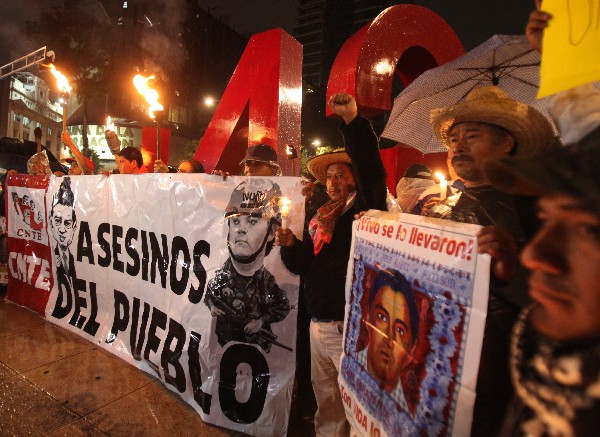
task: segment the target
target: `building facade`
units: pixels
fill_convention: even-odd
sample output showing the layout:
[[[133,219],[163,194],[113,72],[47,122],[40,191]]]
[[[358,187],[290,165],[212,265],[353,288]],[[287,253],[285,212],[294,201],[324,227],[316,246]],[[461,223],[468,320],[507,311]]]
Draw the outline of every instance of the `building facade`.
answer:
[[[0,126],[0,135],[20,139],[34,141],[34,129],[39,126],[42,131],[42,143],[57,157],[59,152],[62,118],[62,109],[60,105],[50,99],[50,90],[45,81],[32,73],[26,72],[16,74],[6,79],[8,88],[4,97],[7,101],[3,122]]]
[[[303,78],[307,81],[322,89],[326,88],[328,76],[334,59],[343,43],[353,34],[365,24],[374,18],[386,8],[399,2],[384,0],[299,0],[297,26],[294,33],[295,38],[302,43],[304,48],[303,69]]]

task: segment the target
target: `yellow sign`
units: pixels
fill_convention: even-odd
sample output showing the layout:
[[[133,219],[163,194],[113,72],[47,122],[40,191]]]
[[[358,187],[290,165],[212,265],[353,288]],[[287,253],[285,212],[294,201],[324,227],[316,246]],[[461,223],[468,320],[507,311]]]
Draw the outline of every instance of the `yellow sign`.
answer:
[[[544,0],[542,10],[549,13],[553,16],[544,32],[543,49],[541,63],[541,77],[538,98],[543,97],[584,84],[600,80],[600,0]]]

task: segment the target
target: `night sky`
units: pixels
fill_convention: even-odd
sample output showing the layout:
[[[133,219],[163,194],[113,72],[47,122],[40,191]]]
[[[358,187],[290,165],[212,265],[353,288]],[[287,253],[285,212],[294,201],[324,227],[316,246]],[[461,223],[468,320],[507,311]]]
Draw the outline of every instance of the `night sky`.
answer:
[[[228,22],[230,26],[239,32],[248,36],[252,34],[278,27],[282,27],[291,34],[296,24],[298,0],[198,0],[198,4],[205,10],[210,10],[211,14]],[[27,0],[20,2],[13,0],[0,0],[0,65],[3,65],[40,48],[27,39],[22,30],[24,21],[37,21],[40,12],[62,4],[62,0]]]
[[[198,4],[204,9],[208,11],[214,16],[229,24],[229,25],[240,33],[249,35],[274,28],[280,27],[292,34],[296,23],[299,0],[246,0],[242,1],[236,0],[198,0]]]
[[[22,32],[22,27],[25,20],[36,20],[39,16],[41,10],[53,2],[41,0],[37,1],[31,0],[23,2],[17,2],[13,0],[0,0],[0,65],[4,65],[39,48],[30,42]]]

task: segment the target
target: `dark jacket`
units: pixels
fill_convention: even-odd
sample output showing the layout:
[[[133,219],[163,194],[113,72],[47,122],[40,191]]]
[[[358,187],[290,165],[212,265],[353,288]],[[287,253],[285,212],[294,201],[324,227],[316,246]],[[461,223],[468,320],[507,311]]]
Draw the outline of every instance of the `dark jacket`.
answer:
[[[281,247],[282,261],[291,272],[304,275],[304,294],[306,307],[310,315],[317,318],[339,321],[344,320],[346,275],[350,251],[353,221],[356,213],[370,209],[386,210],[386,174],[379,152],[377,139],[368,120],[359,115],[349,125],[343,124],[340,129],[344,138],[346,150],[352,161],[357,188],[356,200],[353,206],[340,216],[333,232],[332,240],[315,256],[312,240],[306,231],[302,241],[297,241],[293,247]]]
[[[518,316],[522,302],[526,300],[524,284],[506,284],[491,276],[489,292],[487,314],[477,381],[472,430],[472,437],[495,435],[501,424],[507,407],[513,394],[513,390],[508,366],[509,350],[509,342],[512,327]],[[478,224],[482,226],[496,225],[508,231],[520,246],[525,242],[525,235],[514,196],[498,191],[492,185],[473,188],[466,188],[430,209],[428,216],[452,220],[457,222]],[[519,277],[519,281],[523,281],[527,276]]]

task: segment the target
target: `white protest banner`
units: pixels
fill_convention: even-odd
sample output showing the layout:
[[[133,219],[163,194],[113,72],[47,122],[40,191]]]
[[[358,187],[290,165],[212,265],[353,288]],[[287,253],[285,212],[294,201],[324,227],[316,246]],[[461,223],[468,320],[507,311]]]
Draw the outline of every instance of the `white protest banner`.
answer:
[[[278,247],[274,245],[274,229],[281,221],[281,196],[289,198],[292,206],[286,225],[300,237],[304,221],[304,202],[298,177],[259,178],[231,177],[224,181],[217,176],[190,174],[151,174],[138,176],[123,175],[50,178],[46,199],[54,283],[46,309],[47,319],[80,335],[145,371],[156,376],[194,408],[206,422],[258,436],[286,435],[294,375],[297,304],[299,279],[282,265]]]
[[[477,254],[476,236],[479,226],[404,214],[396,215],[380,212],[366,215],[356,222],[347,279],[346,324],[344,334],[344,351],[340,372],[340,387],[348,419],[359,434],[364,436],[455,435],[469,435],[475,396],[475,387],[486,314],[489,278],[489,256]]]

